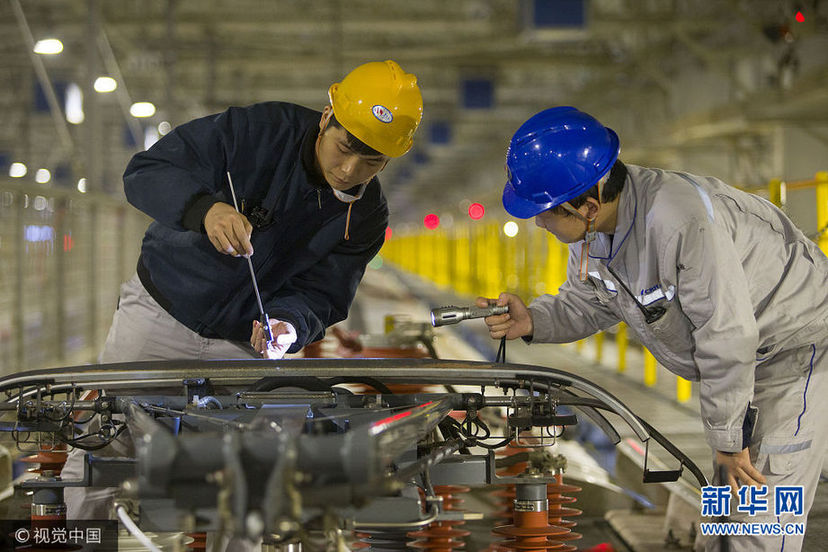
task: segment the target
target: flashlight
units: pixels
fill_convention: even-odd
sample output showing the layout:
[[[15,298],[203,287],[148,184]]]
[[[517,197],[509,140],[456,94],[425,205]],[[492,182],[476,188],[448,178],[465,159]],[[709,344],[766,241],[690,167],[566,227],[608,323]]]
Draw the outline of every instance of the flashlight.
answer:
[[[458,323],[463,320],[475,318],[481,318],[501,314],[508,313],[508,306],[498,306],[493,304],[486,307],[480,307],[474,306],[466,307],[448,306],[431,309],[431,322],[434,327]]]

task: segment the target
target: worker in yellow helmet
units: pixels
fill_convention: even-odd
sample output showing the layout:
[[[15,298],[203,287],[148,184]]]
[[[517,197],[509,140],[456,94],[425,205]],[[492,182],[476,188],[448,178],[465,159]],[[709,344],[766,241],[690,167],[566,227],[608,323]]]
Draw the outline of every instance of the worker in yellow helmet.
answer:
[[[416,78],[391,60],[362,64],[329,89],[330,104],[320,112],[290,103],[268,102],[245,107],[233,107],[220,114],[195,120],[179,127],[130,161],[124,176],[126,196],[131,203],[155,219],[145,235],[136,277],[127,283],[103,356],[103,362],[165,358],[255,357],[267,353],[272,359],[322,337],[327,326],[344,319],[367,264],[382,246],[388,217],[387,205],[376,177],[392,157],[400,157],[409,150],[422,115],[422,99]],[[244,256],[249,256],[259,285],[262,304],[276,336],[269,351],[263,342],[258,303]],[[169,324],[118,324],[120,318],[134,318],[132,300],[154,305],[153,315]],[[146,308],[136,309],[140,321],[146,321]],[[117,332],[127,326],[128,336]]]
[[[228,110],[183,124],[131,160],[124,174],[125,194],[130,203],[154,219],[146,232],[135,276],[122,286],[119,304],[101,356],[101,362],[177,359],[277,358],[322,338],[327,327],[345,318],[366,266],[383,245],[389,212],[377,176],[391,159],[407,153],[422,116],[422,99],[416,78],[391,60],[362,64],[329,89],[330,103],[321,112],[290,103],[268,102]],[[111,493],[98,499],[79,490],[66,493],[70,518],[107,518]],[[250,259],[266,318],[261,316],[248,265]],[[268,320],[272,338],[268,345],[263,338],[262,320]],[[67,473],[83,465],[70,459]]]

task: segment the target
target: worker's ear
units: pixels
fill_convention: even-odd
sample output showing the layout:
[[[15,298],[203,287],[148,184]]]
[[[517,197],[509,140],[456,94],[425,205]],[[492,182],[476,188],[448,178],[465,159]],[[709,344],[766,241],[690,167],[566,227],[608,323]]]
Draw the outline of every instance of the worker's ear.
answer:
[[[585,216],[588,220],[594,220],[597,216],[600,209],[600,204],[595,198],[589,197],[586,202],[582,207],[586,207],[586,211]]]
[[[319,135],[324,134],[329,122],[331,117],[333,113],[332,107],[329,105],[324,108],[321,116],[319,126]]]

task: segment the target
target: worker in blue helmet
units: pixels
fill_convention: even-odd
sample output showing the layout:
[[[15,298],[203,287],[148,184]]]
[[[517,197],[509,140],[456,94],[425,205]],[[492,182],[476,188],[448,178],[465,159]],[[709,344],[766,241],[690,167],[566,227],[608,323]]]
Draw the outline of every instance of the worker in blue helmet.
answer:
[[[713,450],[718,485],[768,487],[768,511],[751,515],[731,509],[732,521],[803,523],[813,500],[828,440],[828,364],[828,258],[776,207],[762,198],[733,188],[715,178],[628,165],[619,160],[620,143],[617,134],[589,115],[572,107],[557,107],[540,112],[524,123],[512,137],[507,156],[503,206],[515,218],[534,218],[536,224],[570,246],[567,279],[556,294],[541,295],[527,307],[517,295],[502,293],[496,303],[509,306],[509,313],[484,319],[493,338],[523,338],[530,343],[572,342],[623,322],[666,368],[685,379],[699,382],[700,409],[707,441]],[[730,550],[801,550],[802,535],[729,537]],[[803,485],[803,515],[785,511],[775,516],[775,487]],[[698,549],[719,550],[720,542],[713,539],[696,544]],[[486,306],[487,298],[477,298],[479,306]]]

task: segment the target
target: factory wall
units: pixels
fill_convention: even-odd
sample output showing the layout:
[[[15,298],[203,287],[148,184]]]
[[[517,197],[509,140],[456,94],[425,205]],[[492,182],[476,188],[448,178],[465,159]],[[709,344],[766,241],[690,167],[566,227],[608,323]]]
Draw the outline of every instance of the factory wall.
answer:
[[[83,364],[94,361],[102,345],[116,306],[119,284],[134,272],[142,235],[149,221],[146,217],[128,205],[103,194],[80,194],[73,190],[38,187],[0,179],[0,374],[65,365]]]

